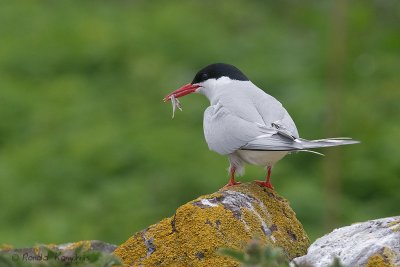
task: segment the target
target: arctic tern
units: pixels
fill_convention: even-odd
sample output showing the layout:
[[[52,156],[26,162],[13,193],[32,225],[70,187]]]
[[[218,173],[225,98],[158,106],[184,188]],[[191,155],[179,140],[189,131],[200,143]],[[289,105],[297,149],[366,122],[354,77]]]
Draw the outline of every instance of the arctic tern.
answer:
[[[207,66],[199,71],[195,76],[192,82],[172,92],[165,97],[164,101],[172,100],[174,111],[176,106],[181,109],[178,99],[191,93],[198,93],[206,96],[210,102],[210,106],[205,110],[203,124],[205,138],[209,149],[223,155],[227,155],[230,163],[229,169],[230,179],[226,187],[241,184],[235,180],[235,173],[242,174],[244,170],[244,163],[266,167],[267,173],[265,181],[255,181],[261,186],[273,189],[270,179],[272,166],[290,152],[303,151],[318,153],[310,150],[315,148],[354,144],[359,142],[350,138],[331,138],[315,140],[307,140],[299,137],[298,131],[294,122],[289,114],[279,101],[256,86],[235,66],[222,63],[216,63]]]

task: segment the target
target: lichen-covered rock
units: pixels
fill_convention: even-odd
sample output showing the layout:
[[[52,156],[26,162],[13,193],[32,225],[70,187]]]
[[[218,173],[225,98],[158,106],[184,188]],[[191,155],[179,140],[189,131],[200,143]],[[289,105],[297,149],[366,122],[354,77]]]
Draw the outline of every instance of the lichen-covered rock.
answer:
[[[117,246],[100,241],[92,240],[57,245],[53,244],[39,245],[29,248],[13,248],[9,245],[0,246],[0,266],[33,266],[75,266],[122,266],[122,264],[118,258],[112,253]]]
[[[236,249],[242,249],[251,238],[257,237],[267,244],[282,248],[289,259],[304,255],[309,245],[309,240],[301,224],[296,218],[294,211],[289,207],[289,203],[270,189],[263,188],[253,183],[247,183],[220,190],[216,193],[200,197],[178,208],[174,216],[163,220],[134,235],[116,249],[114,253],[120,257],[127,266],[238,266],[239,264],[230,258],[217,254],[217,250],[222,247]]]
[[[34,247],[30,248],[14,248],[8,245],[0,247],[0,254],[21,254],[21,255],[25,254],[29,257],[33,257],[37,255],[41,250],[46,249],[50,249],[54,251],[64,252],[68,252],[73,251],[80,246],[84,251],[96,251],[106,253],[111,253],[115,250],[117,246],[112,244],[107,243],[102,241],[94,240],[84,240],[86,241],[81,241],[70,243],[60,244],[58,245],[54,244],[38,245]]]
[[[350,226],[339,228],[315,241],[308,250],[307,255],[294,259],[293,262],[300,264],[306,264],[317,267],[328,266],[333,262],[334,258],[338,258],[344,266],[363,266],[372,267],[393,266],[400,267],[400,216],[387,218],[374,220],[361,223],[357,223]]]

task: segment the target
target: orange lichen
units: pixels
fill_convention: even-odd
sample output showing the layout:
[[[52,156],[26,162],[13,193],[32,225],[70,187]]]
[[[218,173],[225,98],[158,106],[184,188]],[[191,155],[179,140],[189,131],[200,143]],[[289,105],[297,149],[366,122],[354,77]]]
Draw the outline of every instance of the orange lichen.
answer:
[[[174,216],[163,220],[141,232],[137,233],[116,249],[114,253],[121,258],[126,265],[131,266],[238,266],[239,263],[230,258],[216,254],[218,248],[225,247],[235,249],[242,249],[249,240],[255,236],[259,237],[266,243],[283,248],[289,259],[306,253],[309,241],[301,225],[295,217],[295,213],[288,207],[288,202],[269,189],[262,188],[252,183],[229,187],[214,194],[203,196],[178,208]]]

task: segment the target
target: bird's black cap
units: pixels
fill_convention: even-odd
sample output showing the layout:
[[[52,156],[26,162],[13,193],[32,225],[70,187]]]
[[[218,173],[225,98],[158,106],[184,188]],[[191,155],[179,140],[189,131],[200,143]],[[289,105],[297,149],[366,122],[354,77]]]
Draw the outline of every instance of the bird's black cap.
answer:
[[[199,71],[195,76],[192,82],[192,84],[199,83],[205,81],[209,79],[217,79],[223,77],[223,76],[228,77],[233,80],[246,81],[250,80],[239,70],[239,69],[234,66],[229,64],[220,63],[216,63],[207,66]]]

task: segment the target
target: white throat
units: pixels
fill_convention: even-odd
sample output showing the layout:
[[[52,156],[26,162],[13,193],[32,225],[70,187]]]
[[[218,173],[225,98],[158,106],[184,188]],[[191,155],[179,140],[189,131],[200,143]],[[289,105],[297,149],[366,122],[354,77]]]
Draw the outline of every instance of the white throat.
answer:
[[[231,84],[239,81],[233,80],[228,77],[223,76],[223,77],[216,79],[209,79],[199,84],[201,87],[195,91],[198,93],[206,96],[209,100],[212,105],[216,103],[218,100],[220,95],[224,93],[226,89],[228,89]]]

